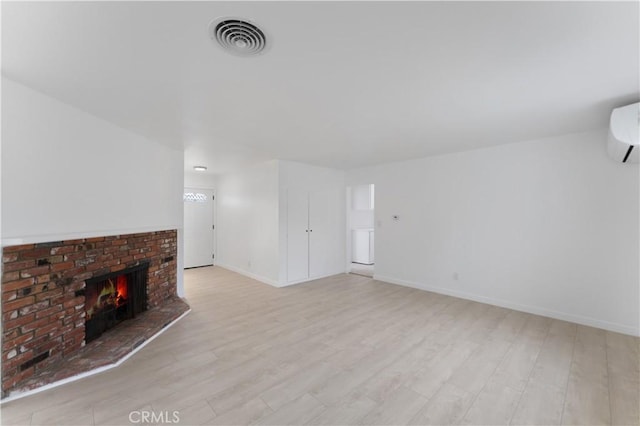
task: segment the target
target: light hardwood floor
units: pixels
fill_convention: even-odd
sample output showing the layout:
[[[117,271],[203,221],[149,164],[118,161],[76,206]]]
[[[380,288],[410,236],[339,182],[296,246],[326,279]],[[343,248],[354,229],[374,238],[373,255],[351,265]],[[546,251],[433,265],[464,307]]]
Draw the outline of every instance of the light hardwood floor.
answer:
[[[179,411],[180,424],[395,424],[639,424],[639,339],[605,331],[381,282],[349,273],[279,290],[217,267],[188,270],[185,274],[187,298],[194,311],[117,369],[2,405],[2,424],[120,425],[129,423],[129,412],[147,410],[155,413]]]

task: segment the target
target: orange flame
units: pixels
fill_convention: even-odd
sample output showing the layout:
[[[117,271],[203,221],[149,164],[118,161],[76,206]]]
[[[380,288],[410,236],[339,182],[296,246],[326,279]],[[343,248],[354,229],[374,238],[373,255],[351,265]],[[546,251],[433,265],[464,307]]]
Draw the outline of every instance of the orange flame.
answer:
[[[125,275],[121,275],[117,277],[116,292],[116,305],[119,307],[127,301],[128,295],[127,277]]]
[[[108,279],[106,284],[102,288],[100,292],[92,302],[91,307],[86,311],[87,319],[91,319],[94,314],[110,306],[115,307],[119,307],[126,303],[128,296],[128,292],[127,279],[126,275],[121,275],[116,277],[115,282],[111,279]]]

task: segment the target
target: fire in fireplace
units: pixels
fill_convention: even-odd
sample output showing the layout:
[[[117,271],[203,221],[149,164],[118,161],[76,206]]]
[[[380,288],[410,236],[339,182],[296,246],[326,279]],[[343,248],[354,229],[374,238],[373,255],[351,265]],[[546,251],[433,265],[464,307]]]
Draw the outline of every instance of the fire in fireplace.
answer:
[[[86,281],[85,294],[85,342],[90,342],[106,331],[114,327],[121,322],[134,317],[147,309],[147,280],[149,264],[145,263],[117,272],[100,276]]]

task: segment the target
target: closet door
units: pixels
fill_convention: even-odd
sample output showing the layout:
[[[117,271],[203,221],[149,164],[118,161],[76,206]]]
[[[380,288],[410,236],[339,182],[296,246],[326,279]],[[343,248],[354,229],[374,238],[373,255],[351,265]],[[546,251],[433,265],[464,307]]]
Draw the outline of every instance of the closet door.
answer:
[[[328,191],[314,191],[309,194],[309,226],[310,230],[309,237],[309,278],[315,278],[320,277],[326,268],[325,261],[328,248],[326,233],[328,226],[328,207],[329,197]]]
[[[309,277],[309,197],[307,191],[292,189],[287,190],[287,282],[294,282],[304,280]]]
[[[338,226],[339,214],[341,211],[339,208],[340,197],[343,195],[337,190],[332,189],[328,190],[321,190],[309,192],[309,278],[317,278],[331,274],[335,267],[336,262],[340,263],[344,261],[335,249],[335,242],[339,235],[336,235],[336,231],[345,231]]]

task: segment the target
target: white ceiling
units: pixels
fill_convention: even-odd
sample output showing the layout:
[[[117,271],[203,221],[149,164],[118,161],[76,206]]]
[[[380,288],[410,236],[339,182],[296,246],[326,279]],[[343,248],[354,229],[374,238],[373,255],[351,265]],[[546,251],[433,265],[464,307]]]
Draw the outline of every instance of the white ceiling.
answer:
[[[639,81],[639,2],[570,2],[566,3],[480,2],[128,2],[16,3],[2,2],[2,71],[6,76],[154,140],[185,149],[185,169],[204,163],[212,173],[224,172],[253,161],[280,158],[345,169],[373,164],[606,127],[611,108],[638,101]],[[265,30],[271,47],[266,54],[253,58],[234,57],[222,50],[207,37],[208,22],[222,15],[251,19]]]

